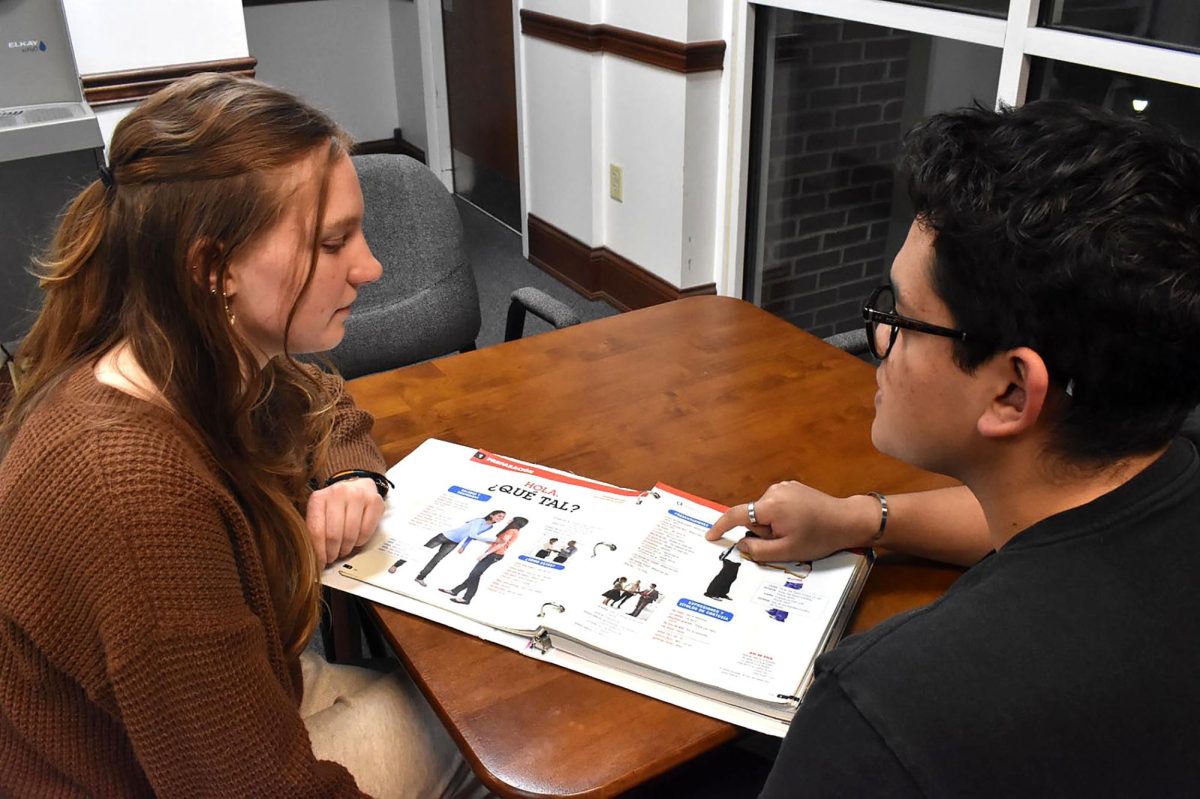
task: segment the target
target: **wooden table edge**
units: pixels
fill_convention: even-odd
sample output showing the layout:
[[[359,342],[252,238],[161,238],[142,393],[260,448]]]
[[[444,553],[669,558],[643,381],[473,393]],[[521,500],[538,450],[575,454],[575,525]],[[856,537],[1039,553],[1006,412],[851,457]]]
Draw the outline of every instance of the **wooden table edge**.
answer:
[[[494,774],[470,746],[447,713],[441,707],[427,682],[420,674],[387,623],[381,611],[413,617],[430,624],[438,623],[404,611],[364,599],[363,603],[382,632],[390,647],[396,652],[407,672],[428,702],[475,773],[488,789],[502,796],[523,799],[554,799],[559,796],[574,799],[606,799],[630,790],[671,771],[695,758],[737,738],[744,729],[732,723],[716,721],[720,726],[712,733],[697,739],[689,746],[681,747],[662,759],[662,768],[632,773],[621,779],[588,789],[567,794],[534,792],[510,785]],[[493,642],[478,639],[483,645],[492,646],[519,657],[517,653]],[[646,702],[662,701],[623,688]],[[438,625],[451,632],[464,636],[468,634],[443,625]],[[587,675],[571,672],[580,679],[596,679]],[[682,713],[694,713],[682,708],[677,708]]]

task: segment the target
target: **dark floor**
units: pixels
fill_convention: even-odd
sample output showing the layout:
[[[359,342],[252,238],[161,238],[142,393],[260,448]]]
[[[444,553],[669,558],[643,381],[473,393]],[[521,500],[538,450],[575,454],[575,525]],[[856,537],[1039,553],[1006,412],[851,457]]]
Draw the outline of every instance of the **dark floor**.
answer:
[[[673,771],[624,794],[624,799],[731,799],[752,799],[758,795],[766,780],[782,739],[747,731],[744,736],[695,759]]]
[[[613,315],[618,312],[605,302],[589,300],[548,275],[524,258],[519,234],[463,199],[455,197],[464,229],[466,244],[478,286],[483,323],[476,344],[480,348],[502,342],[510,294],[516,289],[527,286],[540,289],[570,306],[584,322]],[[552,327],[535,317],[529,316],[526,321],[525,336],[547,331]]]

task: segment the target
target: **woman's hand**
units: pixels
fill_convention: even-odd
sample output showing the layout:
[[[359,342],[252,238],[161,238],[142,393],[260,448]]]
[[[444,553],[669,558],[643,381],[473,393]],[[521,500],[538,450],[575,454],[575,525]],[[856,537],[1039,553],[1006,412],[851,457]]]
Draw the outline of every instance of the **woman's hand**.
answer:
[[[305,514],[306,522],[317,558],[322,567],[347,555],[356,548],[366,543],[377,528],[385,506],[373,481],[367,477],[340,481],[312,493],[308,501]]]
[[[881,510],[878,500],[866,494],[843,499],[833,497],[796,481],[787,481],[771,485],[755,503],[756,524],[750,524],[747,503],[734,506],[721,516],[705,536],[714,542],[735,526],[744,526],[756,533],[760,538],[745,537],[737,546],[740,551],[754,561],[802,561],[820,558],[845,548],[868,545],[879,527]]]

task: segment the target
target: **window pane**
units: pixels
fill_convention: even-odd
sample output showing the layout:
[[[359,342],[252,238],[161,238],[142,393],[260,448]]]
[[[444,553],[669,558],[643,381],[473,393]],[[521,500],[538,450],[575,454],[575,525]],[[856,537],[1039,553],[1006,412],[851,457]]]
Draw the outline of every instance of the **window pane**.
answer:
[[[1140,116],[1176,130],[1194,146],[1200,146],[1200,89],[1048,59],[1036,58],[1032,60],[1027,98],[1031,100],[1048,98],[1078,100],[1101,106],[1124,116]]]
[[[1041,25],[1084,32],[1105,34],[1111,37],[1149,43],[1173,45],[1182,49],[1200,50],[1200,3],[1195,0],[1042,0]]]
[[[1007,17],[1009,0],[899,0],[907,4],[946,9],[1002,18]]]
[[[896,183],[893,164],[902,134],[927,114],[977,102],[994,106],[1001,54],[998,49],[804,13],[760,8],[757,19],[752,128],[752,157],[744,296],[816,335],[824,336],[861,326],[860,302],[884,277],[911,224],[912,214],[904,187]]]

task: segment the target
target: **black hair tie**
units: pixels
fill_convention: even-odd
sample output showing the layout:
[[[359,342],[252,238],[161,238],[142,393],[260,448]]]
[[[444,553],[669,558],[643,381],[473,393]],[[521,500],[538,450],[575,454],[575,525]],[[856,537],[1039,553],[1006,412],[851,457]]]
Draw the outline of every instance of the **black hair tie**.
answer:
[[[116,184],[115,178],[110,168],[106,166],[99,166],[98,171],[100,180],[105,187],[110,189],[114,187]]]

